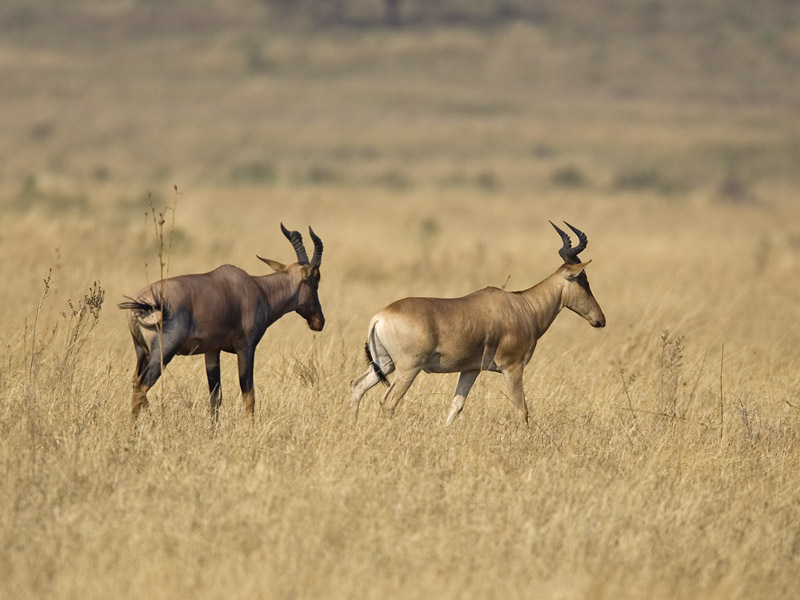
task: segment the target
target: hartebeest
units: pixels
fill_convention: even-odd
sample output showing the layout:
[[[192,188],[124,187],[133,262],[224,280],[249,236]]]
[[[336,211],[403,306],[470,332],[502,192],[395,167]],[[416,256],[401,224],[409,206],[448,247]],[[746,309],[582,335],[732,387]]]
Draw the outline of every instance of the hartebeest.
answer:
[[[559,254],[564,262],[552,275],[525,291],[508,292],[491,286],[460,298],[407,298],[396,301],[374,315],[369,325],[366,348],[369,365],[366,373],[352,383],[351,417],[356,421],[362,396],[379,381],[389,385],[386,376],[396,370],[397,374],[381,402],[385,413],[391,415],[419,372],[436,373],[461,372],[446,423],[449,427],[462,410],[467,396],[479,373],[484,370],[500,372],[504,375],[511,399],[523,422],[527,424],[528,412],[523,392],[522,374],[534,351],[537,341],[547,330],[564,306],[584,317],[593,327],[604,327],[606,322],[603,312],[592,294],[585,270],[590,261],[582,263],[577,256],[587,246],[587,238],[583,232],[567,224],[579,238],[579,245],[573,248],[568,234],[551,222],[563,241]]]
[[[240,386],[247,411],[253,416],[255,401],[253,375],[255,348],[269,326],[283,315],[295,311],[303,317],[312,331],[322,331],[325,321],[318,295],[323,244],[309,226],[309,232],[314,244],[313,258],[309,261],[300,232],[287,230],[281,223],[281,229],[294,248],[299,262],[287,265],[257,256],[276,272],[262,276],[252,276],[236,266],[226,264],[208,273],[177,276],[161,280],[142,289],[134,299],[119,304],[120,308],[129,310],[129,325],[138,359],[133,379],[132,412],[134,421],[141,409],[149,406],[146,394],[161,375],[162,370],[176,354],[185,355],[204,354],[212,417],[216,420],[221,400],[220,377],[220,355],[222,351],[237,354]]]

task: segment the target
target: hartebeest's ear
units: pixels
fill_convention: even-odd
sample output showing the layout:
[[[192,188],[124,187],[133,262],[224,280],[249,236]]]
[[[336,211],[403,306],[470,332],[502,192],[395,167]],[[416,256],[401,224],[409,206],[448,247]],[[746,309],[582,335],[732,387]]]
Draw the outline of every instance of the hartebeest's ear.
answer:
[[[282,263],[269,259],[264,258],[257,255],[257,258],[265,263],[271,267],[274,271],[279,272],[285,270],[286,266]]]
[[[573,280],[577,278],[585,269],[591,262],[591,260],[585,262],[579,263],[564,263],[564,269],[565,275],[568,280]]]

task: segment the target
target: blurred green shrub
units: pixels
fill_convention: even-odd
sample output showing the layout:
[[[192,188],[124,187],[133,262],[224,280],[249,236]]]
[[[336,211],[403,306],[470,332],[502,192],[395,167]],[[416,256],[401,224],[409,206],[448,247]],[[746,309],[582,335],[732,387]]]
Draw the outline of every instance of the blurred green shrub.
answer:
[[[238,184],[256,184],[261,185],[274,183],[278,177],[274,167],[271,163],[263,162],[249,162],[234,168],[230,173],[228,178],[231,183]]]
[[[558,168],[553,171],[550,177],[551,182],[556,185],[562,187],[570,187],[574,188],[585,187],[588,183],[588,179],[580,168],[572,165],[567,165]]]

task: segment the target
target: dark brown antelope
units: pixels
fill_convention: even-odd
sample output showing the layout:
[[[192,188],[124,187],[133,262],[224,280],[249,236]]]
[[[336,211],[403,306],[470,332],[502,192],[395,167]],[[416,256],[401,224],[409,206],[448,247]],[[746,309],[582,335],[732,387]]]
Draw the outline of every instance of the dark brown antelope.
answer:
[[[525,291],[508,292],[491,286],[460,298],[407,298],[396,301],[374,315],[369,325],[366,348],[369,366],[365,374],[352,382],[351,417],[356,421],[362,396],[379,381],[388,384],[386,376],[396,370],[396,376],[381,402],[384,413],[390,416],[421,370],[430,373],[461,372],[446,424],[450,426],[462,410],[467,396],[479,373],[484,370],[499,372],[504,375],[511,399],[523,422],[527,424],[528,414],[522,383],[523,369],[530,360],[538,340],[547,330],[563,307],[568,308],[587,320],[593,327],[604,327],[606,322],[604,314],[592,293],[584,270],[591,261],[582,264],[577,255],[588,245],[586,235],[567,223],[579,240],[579,245],[573,248],[568,234],[551,222],[563,241],[559,254],[564,262],[552,275]]]
[[[247,411],[253,416],[255,401],[253,378],[255,348],[270,325],[285,314],[294,311],[301,315],[313,331],[322,331],[325,321],[318,296],[323,243],[309,227],[309,232],[314,244],[314,254],[309,262],[300,232],[287,230],[281,223],[281,230],[293,246],[297,256],[297,263],[286,265],[270,259],[259,258],[276,272],[262,276],[252,276],[236,266],[226,264],[208,273],[185,275],[163,279],[141,290],[134,299],[118,305],[127,311],[137,358],[131,406],[134,421],[141,409],[148,407],[147,392],[155,383],[165,367],[175,355],[204,354],[209,388],[212,418],[216,420],[221,402],[220,375],[220,355],[222,351],[237,354],[240,386]]]

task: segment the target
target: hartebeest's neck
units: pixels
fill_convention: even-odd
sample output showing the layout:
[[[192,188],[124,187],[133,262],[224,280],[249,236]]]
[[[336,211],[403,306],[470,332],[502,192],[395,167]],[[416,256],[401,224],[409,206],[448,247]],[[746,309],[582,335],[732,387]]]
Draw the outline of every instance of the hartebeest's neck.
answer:
[[[533,286],[519,293],[527,302],[532,314],[532,318],[537,328],[539,337],[546,332],[564,306],[561,279],[557,272]]]
[[[282,316],[297,309],[298,285],[289,273],[283,271],[261,276],[254,276],[253,280],[257,283],[265,297],[268,308],[268,322],[270,324]]]

